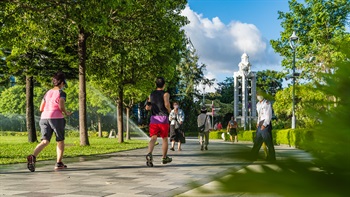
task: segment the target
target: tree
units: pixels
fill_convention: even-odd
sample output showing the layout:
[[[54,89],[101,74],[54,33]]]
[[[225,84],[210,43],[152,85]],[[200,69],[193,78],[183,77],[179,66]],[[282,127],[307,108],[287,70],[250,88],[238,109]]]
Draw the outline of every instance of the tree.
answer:
[[[60,66],[60,70],[70,69],[66,66],[61,67],[68,64],[63,64],[45,44],[47,41],[47,36],[45,36],[46,29],[41,26],[35,16],[39,16],[36,9],[40,10],[40,7],[31,7],[32,5],[25,2],[21,2],[5,1],[0,4],[3,12],[0,12],[0,18],[2,25],[0,32],[0,47],[4,52],[4,59],[6,62],[6,66],[0,67],[0,72],[7,78],[10,76],[14,76],[18,77],[18,82],[25,82],[26,86],[26,114],[28,137],[28,142],[33,142],[37,141],[36,134],[34,114],[33,94],[35,81],[39,81],[48,76],[52,76],[54,72],[57,72],[58,65]],[[55,68],[56,70],[52,72]],[[38,75],[39,77],[35,79]]]
[[[315,86],[311,84],[305,84],[303,85],[298,85],[296,88],[296,102],[295,106],[297,123],[298,127],[310,128],[313,127],[321,122],[320,116],[320,112],[326,110],[326,108],[324,104],[325,100],[325,94],[320,90],[315,90]],[[277,92],[275,99],[276,99],[273,105],[274,112],[278,118],[282,120],[282,121],[291,120],[292,114],[292,88],[291,86],[281,91]]]
[[[282,90],[283,75],[285,75],[283,73],[275,71],[269,70],[265,70],[263,71],[259,71],[256,76],[257,80],[256,84],[257,88],[265,92],[266,94],[271,96],[274,97],[279,90]]]
[[[232,77],[227,77],[223,82],[219,82],[218,84],[218,88],[216,90],[219,95],[220,93],[220,102],[228,104],[231,104],[234,100],[233,96],[234,94],[234,78]],[[233,107],[232,108],[233,110]]]
[[[184,8],[186,1],[162,1],[145,0],[141,1],[131,1],[125,2],[122,7],[111,16],[112,20],[108,20],[108,28],[106,30],[109,34],[92,37],[93,48],[101,48],[91,56],[91,61],[94,62],[90,68],[92,73],[90,77],[95,81],[100,81],[99,86],[103,92],[111,98],[117,104],[118,130],[118,136],[119,142],[123,142],[123,113],[124,87],[128,85],[136,85],[139,83],[149,83],[146,87],[150,87],[149,93],[154,84],[153,81],[158,75],[164,76],[167,80],[173,79],[176,64],[180,61],[180,53],[184,46],[184,32],[180,29],[186,22],[185,17],[180,15],[181,10]]]
[[[204,73],[206,66],[205,64],[201,64],[198,62],[199,58],[194,47],[189,39],[187,39],[187,46],[185,50],[181,52],[181,60],[176,67],[175,75],[173,79],[167,87],[169,92],[171,96],[171,101],[178,101],[180,105],[180,108],[184,111],[186,119],[182,128],[186,131],[197,131],[197,117],[199,110],[199,103],[201,95],[196,87],[198,87],[202,82],[204,77]]]
[[[26,93],[26,89],[25,85],[16,85],[11,87],[10,87],[1,92],[0,101],[0,113],[6,116],[6,117],[15,119],[19,117],[26,117],[25,114],[28,113],[26,108],[27,104]],[[34,97],[32,98],[33,106],[32,117],[33,115],[33,124],[35,124],[35,116],[40,116],[39,107],[40,104],[43,96],[44,96],[45,92],[44,88],[36,87],[33,93]],[[28,140],[29,142],[33,142],[37,141],[36,135],[36,131],[35,131],[32,136],[28,136]],[[27,126],[28,124],[28,120],[27,118],[25,122]],[[21,125],[21,129],[22,131],[22,127]]]
[[[279,19],[282,19],[281,26],[285,29],[281,33],[281,38],[274,40],[270,40],[271,44],[275,51],[285,58],[282,62],[282,66],[288,69],[292,69],[292,52],[289,43],[289,38],[294,30],[299,38],[298,45],[296,49],[296,55],[297,59],[296,64],[297,69],[303,70],[300,76],[308,80],[320,80],[319,73],[334,73],[334,68],[332,62],[344,58],[344,54],[340,52],[338,42],[344,39],[347,34],[346,27],[350,10],[350,2],[347,0],[339,0],[335,1],[331,0],[305,0],[305,4],[299,3],[295,0],[291,0],[289,3],[290,12],[279,12]]]

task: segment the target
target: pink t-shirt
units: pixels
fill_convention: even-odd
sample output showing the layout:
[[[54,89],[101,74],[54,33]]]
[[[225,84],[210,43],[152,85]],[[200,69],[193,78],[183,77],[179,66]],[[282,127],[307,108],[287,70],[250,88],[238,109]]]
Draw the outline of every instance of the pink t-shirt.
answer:
[[[56,90],[50,89],[45,95],[43,99],[45,102],[45,106],[43,111],[41,115],[41,119],[59,119],[64,118],[64,117],[59,107],[59,102],[60,98],[66,99],[66,93],[61,90]]]

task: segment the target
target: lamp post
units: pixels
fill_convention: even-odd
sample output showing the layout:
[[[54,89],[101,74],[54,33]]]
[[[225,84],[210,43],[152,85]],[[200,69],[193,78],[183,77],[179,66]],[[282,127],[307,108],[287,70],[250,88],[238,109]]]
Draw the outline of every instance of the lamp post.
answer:
[[[203,84],[203,106],[205,106],[205,84]]]
[[[290,45],[292,49],[293,55],[293,59],[292,76],[293,89],[292,96],[292,100],[293,98],[292,105],[292,123],[291,125],[292,129],[295,129],[296,124],[295,109],[295,80],[296,76],[295,69],[295,54],[296,44],[299,38],[295,33],[295,31],[294,30],[289,40],[290,41]]]

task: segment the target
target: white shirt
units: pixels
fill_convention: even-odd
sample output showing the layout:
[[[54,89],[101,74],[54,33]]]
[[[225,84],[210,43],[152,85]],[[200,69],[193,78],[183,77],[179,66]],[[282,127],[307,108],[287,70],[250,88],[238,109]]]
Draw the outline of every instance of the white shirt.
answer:
[[[176,117],[177,121],[183,123],[184,121],[184,113],[182,109],[178,109],[178,113],[176,114],[175,115],[175,111],[174,109],[170,112],[169,116],[169,120],[171,121],[170,125],[175,125],[175,119]]]
[[[271,103],[268,101],[264,99],[264,100],[258,102],[256,108],[257,106],[258,119],[258,123],[263,120],[264,120],[264,122],[263,124],[265,127],[270,124],[272,117],[272,110]]]

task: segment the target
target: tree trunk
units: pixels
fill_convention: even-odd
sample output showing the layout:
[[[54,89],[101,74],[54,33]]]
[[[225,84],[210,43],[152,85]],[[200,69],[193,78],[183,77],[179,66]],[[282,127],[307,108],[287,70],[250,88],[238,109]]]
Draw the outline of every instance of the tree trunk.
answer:
[[[37,142],[37,138],[35,125],[34,106],[34,100],[33,102],[34,94],[34,86],[33,77],[31,76],[26,76],[26,124],[28,135],[28,142]]]
[[[130,136],[129,121],[130,112],[130,108],[128,107],[126,107],[126,139],[129,140],[131,139]]]
[[[86,59],[86,45],[87,35],[83,28],[80,28],[80,30],[78,40],[78,45],[79,67],[79,121],[80,141],[80,145],[82,146],[86,146],[90,145],[89,142],[87,128],[86,106],[86,83],[85,79],[86,75],[86,67],[85,63]]]
[[[101,122],[101,115],[97,114],[98,122],[98,134],[99,132],[98,136],[101,137],[102,137],[102,133]]]
[[[118,139],[119,143],[123,143],[124,142],[123,127],[123,88],[121,84],[118,89],[119,89],[119,97],[117,103],[118,110],[117,111],[118,115],[117,113],[118,132]]]

